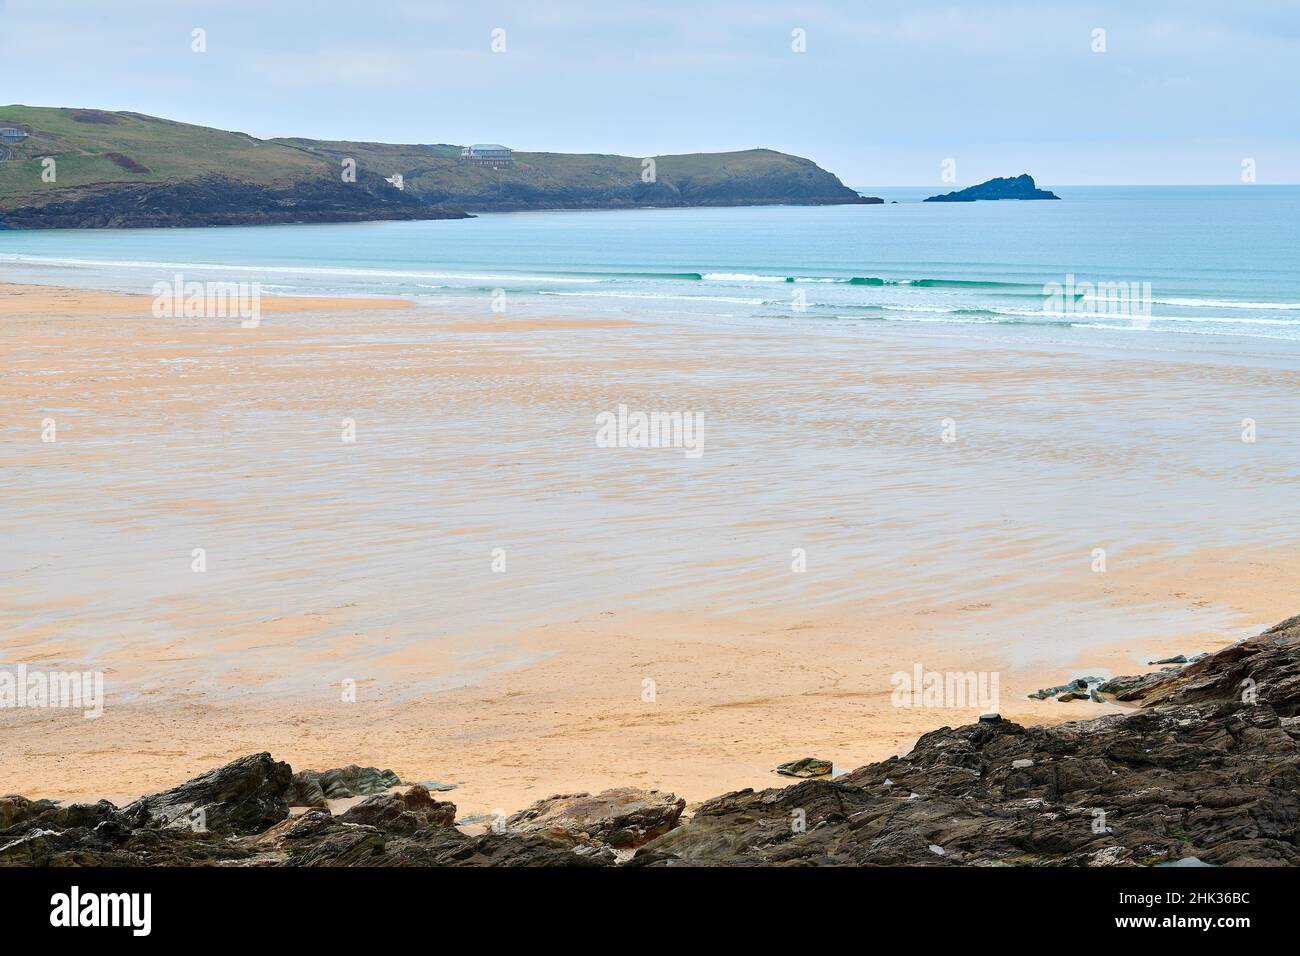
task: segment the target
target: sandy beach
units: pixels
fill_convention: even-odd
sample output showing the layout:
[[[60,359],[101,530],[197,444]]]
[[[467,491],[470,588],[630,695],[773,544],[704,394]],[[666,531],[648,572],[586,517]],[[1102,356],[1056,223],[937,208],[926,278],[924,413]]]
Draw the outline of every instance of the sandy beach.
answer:
[[[894,328],[809,336],[797,329],[588,317],[452,312],[401,300],[265,298],[257,329],[224,319],[154,319],[148,297],[36,286],[0,285],[0,592],[0,660],[33,668],[104,671],[106,703],[98,720],[64,709],[0,709],[0,793],[119,801],[166,787],[246,753],[266,750],[300,770],[358,764],[392,768],[405,780],[457,783],[449,796],[464,815],[517,809],[542,796],[627,784],[671,790],[692,801],[734,788],[780,786],[776,763],[817,755],[845,770],[907,749],[927,730],[971,721],[979,708],[894,707],[890,675],[914,670],[996,673],[1001,714],[1024,724],[1094,717],[1120,705],[1026,700],[1027,692],[1077,676],[1142,672],[1154,658],[1214,650],[1300,610],[1296,525],[1277,519],[1295,499],[1298,372],[1272,360],[1136,349],[1125,353],[1030,343],[1011,349],[957,331],[943,339]],[[618,407],[701,413],[705,450],[597,447],[595,416]],[[1260,422],[1257,443],[1240,440],[1245,417]],[[44,420],[56,422],[57,440],[41,441]]]

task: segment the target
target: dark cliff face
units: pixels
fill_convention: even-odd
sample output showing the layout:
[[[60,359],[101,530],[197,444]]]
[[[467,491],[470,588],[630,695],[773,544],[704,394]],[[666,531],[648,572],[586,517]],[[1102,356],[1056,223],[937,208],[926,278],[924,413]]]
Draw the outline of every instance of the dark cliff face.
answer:
[[[982,200],[1057,200],[1061,198],[1050,191],[1038,189],[1032,177],[1026,173],[1016,177],[996,178],[965,189],[945,194],[928,197],[924,202],[970,202]]]
[[[201,226],[470,218],[467,213],[434,205],[400,191],[385,183],[346,183],[324,180],[280,189],[218,177],[209,177],[199,180],[174,183],[109,184],[66,189],[46,203],[0,210],[0,228],[89,228]]]
[[[826,183],[773,174],[763,177],[697,186],[689,182],[632,183],[616,186],[599,185],[550,187],[518,182],[502,182],[499,186],[468,192],[432,188],[421,193],[430,200],[479,212],[543,209],[614,209],[707,206],[881,204],[883,199],[865,197],[846,187],[835,188]]]
[[[515,211],[537,209],[618,209],[622,208],[788,204],[812,205],[881,203],[842,186],[836,178],[817,169],[818,176],[777,171],[718,182],[664,181],[644,183],[634,177],[623,184],[555,185],[506,180],[474,188],[451,189],[416,180],[400,191],[377,175],[364,173],[356,184],[326,178],[278,188],[216,176],[185,182],[92,185],[61,190],[48,201],[0,210],[0,228],[68,228],[159,227],[344,222],[379,220],[433,220],[471,218],[464,208],[480,211]]]

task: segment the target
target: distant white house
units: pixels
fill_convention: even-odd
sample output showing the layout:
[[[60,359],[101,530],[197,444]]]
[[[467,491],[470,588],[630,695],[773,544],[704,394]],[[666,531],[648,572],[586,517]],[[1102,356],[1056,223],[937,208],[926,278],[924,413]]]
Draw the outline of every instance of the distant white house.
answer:
[[[513,164],[513,154],[510,148],[496,144],[477,144],[462,148],[461,157],[477,165],[508,166]]]
[[[28,133],[21,129],[8,127],[4,127],[0,129],[0,140],[12,143],[28,137]]]

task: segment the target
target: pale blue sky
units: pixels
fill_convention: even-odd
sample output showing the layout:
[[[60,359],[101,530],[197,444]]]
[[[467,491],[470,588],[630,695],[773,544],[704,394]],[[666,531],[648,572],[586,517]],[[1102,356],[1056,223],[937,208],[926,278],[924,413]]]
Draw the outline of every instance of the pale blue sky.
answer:
[[[1278,0],[976,3],[902,2],[851,3],[677,2],[368,2],[237,0],[0,0],[4,78],[0,101],[131,110],[264,136],[296,135],[396,142],[500,142],[522,149],[647,155],[764,146],[809,156],[853,186],[939,184],[942,160],[955,158],[958,185],[1028,171],[1044,184],[1239,183],[1242,159],[1255,159],[1259,183],[1300,183],[1300,4]],[[191,53],[191,29],[207,30],[207,53]],[[492,29],[505,29],[505,53],[490,51]],[[806,53],[791,51],[794,29],[806,30]],[[1092,52],[1096,28],[1105,29],[1105,53]]]

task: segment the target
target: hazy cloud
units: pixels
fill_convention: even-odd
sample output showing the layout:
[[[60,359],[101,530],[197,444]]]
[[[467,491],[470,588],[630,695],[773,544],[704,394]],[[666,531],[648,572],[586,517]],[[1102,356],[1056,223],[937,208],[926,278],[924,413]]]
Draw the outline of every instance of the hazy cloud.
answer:
[[[128,109],[268,136],[297,135],[406,142],[502,141],[521,148],[641,154],[764,145],[809,156],[856,185],[932,183],[940,160],[956,156],[962,181],[1024,170],[1048,182],[1235,182],[1241,156],[1257,158],[1261,182],[1300,181],[1300,137],[1293,100],[1300,43],[1300,15],[1294,4],[1256,0],[1224,5],[1195,0],[1132,2],[944,3],[940,2],[765,4],[734,2],[483,3],[341,2],[288,3],[142,0],[113,4],[83,0],[7,0],[0,7],[7,44],[5,98],[16,102]],[[190,52],[190,30],[208,30],[208,53]],[[493,54],[489,34],[506,29],[507,53]],[[807,53],[791,52],[791,30],[806,30]],[[1106,30],[1106,53],[1090,49],[1095,28]]]

